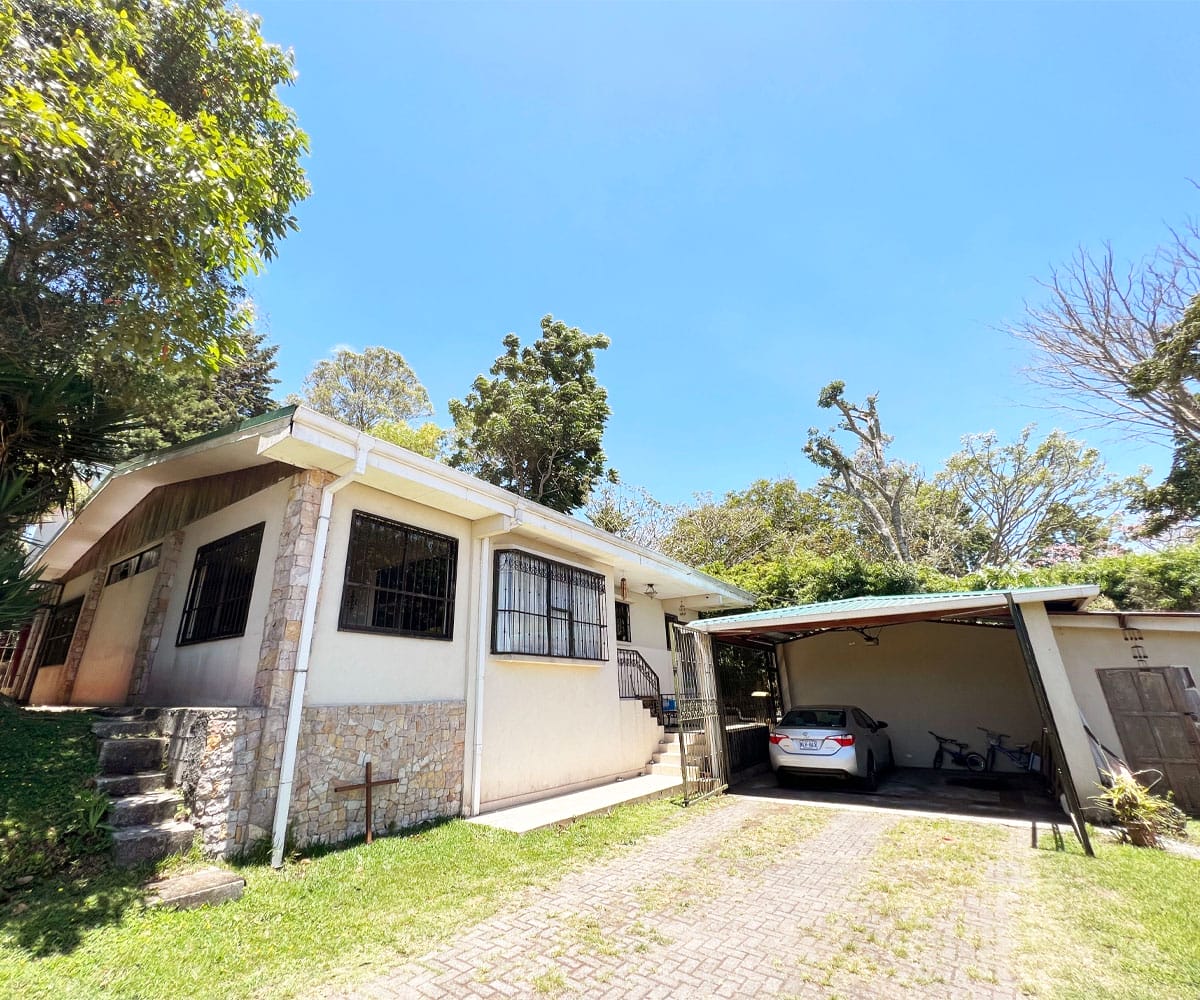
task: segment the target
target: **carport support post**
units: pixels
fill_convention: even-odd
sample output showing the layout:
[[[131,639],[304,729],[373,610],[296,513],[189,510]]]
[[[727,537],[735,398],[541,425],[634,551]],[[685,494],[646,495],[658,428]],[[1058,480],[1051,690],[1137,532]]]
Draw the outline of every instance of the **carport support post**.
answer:
[[[1063,779],[1064,791],[1081,844],[1087,856],[1094,856],[1082,810],[1080,793],[1090,794],[1091,788],[1085,783],[1098,777],[1086,734],[1045,606],[1042,602],[1021,605],[1009,594],[1007,599],[1021,649],[1040,709],[1047,724],[1057,767]]]
[[[774,655],[782,703],[782,710],[781,715],[790,710],[792,703],[788,673],[788,665],[784,643],[774,643]]]

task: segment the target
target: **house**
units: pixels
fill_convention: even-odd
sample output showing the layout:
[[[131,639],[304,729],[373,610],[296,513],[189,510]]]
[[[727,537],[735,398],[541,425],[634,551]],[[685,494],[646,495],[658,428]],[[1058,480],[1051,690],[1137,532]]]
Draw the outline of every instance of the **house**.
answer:
[[[228,854],[271,835],[278,857],[287,831],[299,845],[345,838],[361,804],[334,786],[361,781],[365,761],[398,781],[377,793],[376,824],[402,826],[442,816],[470,814],[640,773],[663,732],[642,701],[673,689],[666,623],[695,619],[700,612],[749,606],[754,596],[689,567],[307,409],[291,406],[115,468],[79,511],[42,549],[38,562],[57,593],[0,665],[1,690],[39,705],[138,705],[162,707],[208,848]]]

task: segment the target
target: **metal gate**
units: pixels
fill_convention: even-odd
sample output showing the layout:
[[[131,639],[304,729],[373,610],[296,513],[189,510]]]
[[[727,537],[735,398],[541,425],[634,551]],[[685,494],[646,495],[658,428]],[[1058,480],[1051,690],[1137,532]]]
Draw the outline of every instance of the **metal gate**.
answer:
[[[683,777],[683,795],[685,804],[724,790],[728,784],[727,750],[709,638],[673,622],[670,627],[677,716],[677,726]]]

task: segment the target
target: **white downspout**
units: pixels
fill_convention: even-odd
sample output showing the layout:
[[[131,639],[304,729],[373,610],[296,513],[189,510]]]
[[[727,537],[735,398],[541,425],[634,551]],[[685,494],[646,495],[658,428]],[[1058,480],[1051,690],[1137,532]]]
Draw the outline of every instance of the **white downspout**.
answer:
[[[284,746],[273,826],[271,864],[275,869],[282,866],[295,770],[298,742],[320,585],[324,566],[333,498],[336,493],[365,472],[370,446],[364,435],[359,438],[354,469],[325,486],[322,491],[309,573],[302,612],[301,628],[284,736]]]
[[[472,709],[472,757],[470,815],[478,815],[480,810],[482,767],[484,744],[484,693],[486,665],[491,652],[490,632],[491,614],[489,590],[492,580],[491,538],[520,528],[522,521],[522,509],[518,505],[512,517],[501,515],[476,524],[473,533],[480,541],[479,568],[475,606],[477,618],[476,649],[476,671]]]
[[[481,789],[481,777],[483,754],[483,720],[485,669],[490,650],[489,631],[490,610],[487,598],[488,585],[491,577],[491,538],[485,536],[480,541],[480,570],[478,574],[477,608],[476,675],[474,691],[474,712],[471,802],[471,816],[479,815]]]

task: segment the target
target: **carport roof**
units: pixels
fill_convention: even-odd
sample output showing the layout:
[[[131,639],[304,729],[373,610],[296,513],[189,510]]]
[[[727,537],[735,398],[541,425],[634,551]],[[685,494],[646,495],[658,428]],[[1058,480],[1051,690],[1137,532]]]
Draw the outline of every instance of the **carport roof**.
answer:
[[[704,619],[690,623],[690,628],[720,636],[767,639],[779,641],[831,628],[879,625],[957,617],[984,617],[1007,616],[1009,595],[1016,604],[1044,603],[1050,611],[1080,611],[1100,593],[1096,585],[1065,586],[857,597],[848,599]]]

